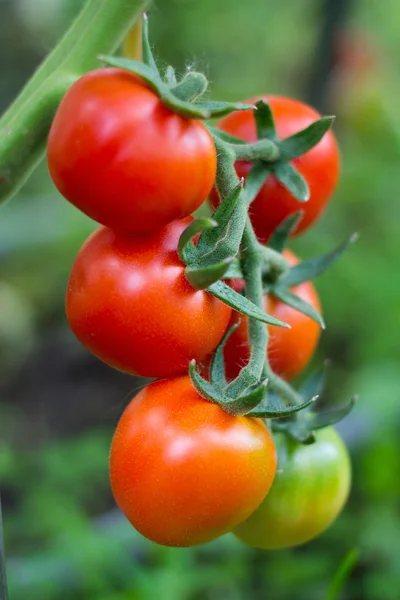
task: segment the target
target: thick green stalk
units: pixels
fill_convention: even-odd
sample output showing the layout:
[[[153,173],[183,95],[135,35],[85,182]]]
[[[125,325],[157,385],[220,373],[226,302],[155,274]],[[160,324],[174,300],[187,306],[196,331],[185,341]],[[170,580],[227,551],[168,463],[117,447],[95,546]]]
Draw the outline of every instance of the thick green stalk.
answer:
[[[246,161],[264,160],[270,162],[276,162],[280,157],[280,151],[277,145],[273,141],[266,139],[262,139],[250,144],[229,144],[230,148],[234,150],[237,160],[248,160]]]
[[[4,542],[2,520],[2,516],[1,497],[0,500],[0,600],[7,600],[8,596],[7,589],[6,570],[5,559]]]
[[[148,4],[150,0],[88,0],[80,14],[60,42],[39,68],[14,102],[0,120],[0,204],[17,192],[43,157],[48,134],[54,114],[63,96],[73,81],[85,72],[98,66],[97,55],[113,53]]]

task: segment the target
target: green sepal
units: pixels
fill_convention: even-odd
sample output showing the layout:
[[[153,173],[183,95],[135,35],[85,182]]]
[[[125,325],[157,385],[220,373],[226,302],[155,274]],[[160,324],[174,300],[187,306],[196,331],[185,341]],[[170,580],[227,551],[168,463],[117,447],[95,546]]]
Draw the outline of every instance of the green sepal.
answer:
[[[347,248],[358,239],[358,234],[354,234],[332,251],[321,256],[304,261],[293,267],[285,274],[280,283],[288,287],[292,287],[315,278],[323,273],[334,264]]]
[[[276,177],[284,186],[299,202],[303,203],[309,200],[310,196],[310,191],[307,183],[303,177],[290,163],[279,160],[273,164],[273,172]]]
[[[205,217],[194,219],[182,233],[179,239],[178,246],[178,254],[181,260],[186,264],[188,264],[195,260],[197,255],[197,247],[192,243],[192,238],[199,233],[206,231],[204,230],[214,229],[218,226],[215,220]]]
[[[308,414],[308,423],[309,427],[313,430],[319,429],[336,424],[349,414],[353,408],[357,400],[357,396],[353,396],[348,404],[342,407],[333,409],[331,410],[312,413]]]
[[[101,55],[98,59],[110,66],[124,69],[137,75],[143,79],[151,89],[155,91],[164,105],[173,111],[187,118],[200,119],[207,119],[212,116],[210,112],[194,104],[181,100],[171,92],[170,88],[163,82],[159,74],[144,63],[126,58],[114,57]]]
[[[230,337],[238,327],[240,323],[236,323],[227,330],[222,339],[218,345],[212,357],[210,368],[210,379],[213,384],[224,388],[227,384],[225,373],[224,352],[224,348],[226,343]]]
[[[328,363],[327,362],[320,368],[311,373],[301,385],[298,390],[300,395],[304,398],[307,398],[317,396],[321,396],[325,388],[326,382],[326,376]]]
[[[221,281],[217,281],[208,288],[208,292],[210,293],[232,308],[249,317],[271,325],[275,325],[287,328],[291,328],[289,325],[265,313],[252,302],[245,297],[238,293]]]
[[[282,405],[269,404],[263,405],[262,403],[255,409],[248,413],[248,416],[252,416],[260,418],[267,418],[276,419],[280,418],[287,417],[300,411],[308,407],[315,402],[315,398],[311,398],[303,403],[286,407]]]
[[[243,279],[243,274],[240,267],[240,261],[236,258],[230,263],[229,267],[224,276],[224,279]]]
[[[167,85],[172,88],[173,87],[177,85],[177,80],[175,70],[171,65],[168,65],[165,71],[164,80]]]
[[[316,442],[315,432],[311,431],[304,420],[293,420],[295,421],[288,420],[287,422],[283,421],[272,421],[272,430],[275,432],[282,432],[289,436],[295,441],[302,444],[309,445]]]
[[[224,404],[225,399],[221,390],[210,382],[206,380],[197,372],[196,367],[196,361],[192,360],[189,365],[189,375],[193,385],[197,391],[202,397],[211,402],[216,403],[220,405]]]
[[[207,127],[210,133],[217,137],[221,140],[228,143],[229,144],[244,144],[248,143],[241,139],[231,135],[215,127],[208,125],[207,126]]]
[[[317,144],[319,143],[325,134],[331,127],[334,120],[334,116],[327,116],[319,119],[306,128],[295,134],[277,143],[283,160],[292,160],[301,156],[313,148]]]
[[[179,83],[178,81],[170,90],[174,96],[183,101],[193,103],[206,92],[208,85],[208,79],[201,73],[192,71],[188,71]]]
[[[160,77],[160,74],[153,55],[150,44],[149,39],[149,30],[148,17],[144,12],[143,16],[142,27],[142,49],[143,63],[149,67],[154,72]]]
[[[196,289],[205,289],[225,276],[228,269],[235,257],[227,257],[218,263],[214,263],[210,265],[201,267],[202,266],[188,266],[185,270],[185,276],[188,282]]]
[[[254,109],[254,105],[247,104],[241,103],[237,103],[214,101],[199,101],[194,104],[203,110],[208,112],[211,118],[222,117],[227,115],[234,111],[242,111]]]
[[[269,176],[272,171],[272,165],[264,161],[259,160],[254,162],[253,166],[246,178],[245,184],[245,188],[247,195],[247,199],[249,204],[254,200]]]
[[[243,190],[243,186],[241,182],[231,192],[218,206],[212,215],[211,219],[219,225],[215,228],[209,228],[202,233],[198,241],[196,249],[198,258],[207,256],[210,252],[215,252],[216,249],[223,250],[221,247],[225,240],[229,238],[230,222],[234,214],[241,197]],[[234,248],[230,247],[226,248],[225,255],[223,251],[218,255],[220,259],[236,253],[240,243],[240,239],[234,242]]]
[[[247,388],[246,392],[234,399],[229,399],[221,406],[227,413],[239,416],[247,415],[261,403],[264,397],[268,382],[267,380],[263,382],[254,384]]]
[[[272,112],[270,105],[264,100],[260,100],[256,102],[256,110],[254,111],[254,115],[256,126],[257,135],[258,139],[269,139],[273,141],[277,141],[277,137],[274,118]]]
[[[281,301],[309,317],[322,327],[322,329],[325,329],[325,323],[320,313],[312,306],[293,293],[286,287],[282,285],[268,286],[269,293]]]
[[[299,211],[288,216],[273,232],[268,242],[268,247],[269,247],[279,252],[283,251],[287,244],[289,237],[296,227],[303,215],[303,211]]]

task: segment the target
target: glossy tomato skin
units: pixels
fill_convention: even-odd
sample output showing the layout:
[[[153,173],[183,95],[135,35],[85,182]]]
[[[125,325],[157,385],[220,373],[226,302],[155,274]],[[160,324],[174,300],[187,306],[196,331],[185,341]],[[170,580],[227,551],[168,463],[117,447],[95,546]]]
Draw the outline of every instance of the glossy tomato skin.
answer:
[[[207,197],[214,182],[216,171],[216,151],[211,137],[206,128],[200,121],[187,119],[166,108],[155,93],[138,77],[126,71],[108,68],[94,71],[83,76],[68,91],[61,103],[52,125],[48,142],[48,162],[51,175],[59,191],[73,204],[97,222],[113,228],[136,231],[157,229],[176,219],[186,217],[199,207]]]
[[[320,326],[312,319],[271,296],[264,295],[264,308],[267,313],[289,324],[291,329],[273,326],[269,326],[268,358],[273,371],[285,379],[290,379],[301,373],[311,359],[317,345],[320,334]],[[239,321],[238,328],[227,341],[224,351],[227,378],[232,379],[238,375],[240,370],[248,361],[250,354],[248,339],[248,318],[233,311],[230,326]],[[318,295],[314,286],[311,282],[306,282],[292,288],[292,292],[311,305],[320,312],[321,307]],[[288,250],[283,253],[292,267],[299,262],[298,258]],[[239,282],[235,282],[236,289]]]
[[[333,133],[329,131],[317,145],[304,155],[292,161],[293,166],[301,173],[308,183],[310,191],[310,199],[305,203],[300,204],[282,184],[273,175],[269,176],[259,193],[251,205],[250,214],[254,229],[259,239],[263,242],[267,241],[274,229],[289,215],[300,210],[305,211],[294,233],[298,234],[309,228],[322,213],[337,184],[340,168],[340,157],[338,147]],[[274,116],[278,137],[282,139],[295,134],[321,117],[313,108],[297,100],[279,96],[260,96],[247,101],[253,104],[258,100],[263,99],[269,102]],[[251,111],[232,112],[217,125],[221,130],[250,142],[257,140],[254,117]],[[250,163],[239,161],[235,164],[239,177],[246,177],[251,167]],[[217,193],[213,190],[212,201],[215,206],[218,202]]]
[[[190,222],[190,218],[170,224],[157,232],[132,234],[101,227],[92,234],[80,250],[73,265],[66,294],[66,313],[72,330],[83,345],[96,356],[108,364],[122,371],[147,377],[163,377],[185,372],[192,358],[199,362],[217,346],[225,331],[231,315],[231,309],[204,290],[195,290],[187,281],[184,274],[185,265],[180,261],[176,250],[180,234]]]
[[[296,546],[306,543],[320,534],[334,521],[341,511],[348,497],[351,481],[351,467],[348,452],[342,440],[332,427],[316,431],[316,443],[309,445],[303,445],[291,440],[285,433],[273,434],[278,453],[278,464],[277,473],[270,491],[262,503],[249,519],[234,530],[235,535],[241,540],[249,545],[264,549],[278,549]]]
[[[115,432],[110,453],[110,480],[115,500],[132,525],[143,535],[153,541],[166,546],[192,546],[210,541],[229,531],[249,516],[260,504],[270,488],[276,471],[276,451],[269,431],[261,420],[247,417],[236,417],[228,414],[217,405],[204,400],[195,390],[188,375],[157,381],[149,385],[134,398],[125,410]]]

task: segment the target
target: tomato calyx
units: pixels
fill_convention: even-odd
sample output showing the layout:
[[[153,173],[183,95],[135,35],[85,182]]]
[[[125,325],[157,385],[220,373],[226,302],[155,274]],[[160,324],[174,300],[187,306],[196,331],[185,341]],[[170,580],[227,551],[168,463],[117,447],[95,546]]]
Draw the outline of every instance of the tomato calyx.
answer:
[[[310,191],[307,182],[290,162],[312,149],[323,137],[331,127],[334,120],[334,116],[323,116],[304,129],[289,137],[279,141],[276,131],[274,119],[271,108],[265,100],[258,100],[254,112],[254,116],[258,140],[252,144],[248,144],[237,138],[215,128],[210,129],[214,136],[218,137],[226,143],[235,153],[237,160],[245,160],[253,163],[253,167],[246,179],[246,185],[250,202],[254,200],[269,175],[273,173],[277,178],[299,202],[307,202],[310,197]]]
[[[272,427],[273,431],[278,432],[283,432],[296,441],[303,444],[313,444],[316,440],[314,431],[336,424],[348,415],[353,408],[357,400],[358,396],[353,396],[348,403],[338,407],[331,407],[319,403],[321,399],[325,388],[326,380],[327,362],[324,366],[310,375],[298,390],[303,399],[311,395],[314,400],[313,405],[307,406],[305,410],[273,422]]]
[[[164,78],[161,76],[150,47],[147,16],[143,21],[143,42],[142,46],[143,62],[130,59],[102,55],[98,57],[102,62],[110,66],[126,70],[140,77],[157,94],[164,105],[175,113],[191,119],[207,119],[225,116],[234,111],[253,109],[253,105],[249,104],[225,102],[202,100],[201,98],[208,88],[208,82],[204,74],[189,70],[178,83],[175,72],[171,66],[167,67]]]

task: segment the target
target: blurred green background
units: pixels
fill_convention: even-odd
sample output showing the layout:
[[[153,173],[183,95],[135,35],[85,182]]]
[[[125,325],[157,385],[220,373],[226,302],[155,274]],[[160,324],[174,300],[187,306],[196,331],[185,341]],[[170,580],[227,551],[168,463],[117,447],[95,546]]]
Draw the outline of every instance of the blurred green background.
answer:
[[[120,413],[141,382],[113,371],[87,354],[67,329],[63,301],[68,273],[77,250],[94,225],[56,193],[43,164],[19,195],[0,210],[0,481],[4,511],[10,594],[12,600],[147,600],[158,596],[164,600],[216,600],[223,599],[322,600],[340,560],[354,547],[361,555],[341,598],[351,600],[398,600],[400,585],[400,278],[398,267],[400,252],[400,114],[398,110],[400,38],[398,31],[400,8],[398,0],[299,0],[275,1],[157,0],[151,12],[152,40],[161,63],[172,62],[183,72],[188,62],[209,75],[215,99],[241,99],[257,93],[290,94],[315,104],[323,112],[337,114],[336,130],[344,156],[341,184],[323,219],[292,247],[303,257],[326,251],[356,230],[361,239],[329,273],[317,281],[328,329],[323,335],[315,365],[327,357],[332,361],[326,399],[342,403],[358,392],[361,398],[354,412],[339,427],[351,450],[354,468],[354,483],[351,498],[342,516],[325,534],[305,547],[288,552],[263,552],[244,547],[230,536],[193,550],[163,549],[141,538],[115,509],[108,485],[107,462],[110,439]],[[78,0],[0,0],[0,110],[4,109],[62,33],[82,3]]]

